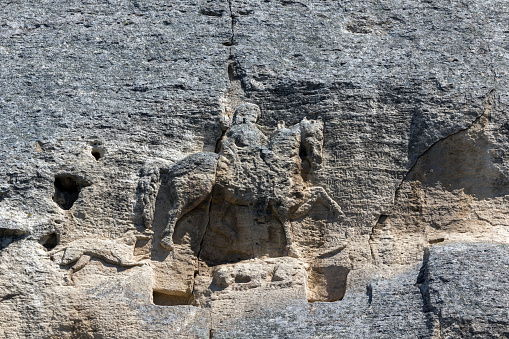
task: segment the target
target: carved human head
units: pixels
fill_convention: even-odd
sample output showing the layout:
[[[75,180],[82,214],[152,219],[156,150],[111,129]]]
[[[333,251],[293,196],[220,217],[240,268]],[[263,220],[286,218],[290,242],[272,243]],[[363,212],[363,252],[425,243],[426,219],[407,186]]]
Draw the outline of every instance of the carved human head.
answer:
[[[256,123],[261,114],[259,106],[255,104],[250,103],[246,103],[239,106],[236,110],[234,114],[234,121],[233,119],[234,124],[251,123]]]

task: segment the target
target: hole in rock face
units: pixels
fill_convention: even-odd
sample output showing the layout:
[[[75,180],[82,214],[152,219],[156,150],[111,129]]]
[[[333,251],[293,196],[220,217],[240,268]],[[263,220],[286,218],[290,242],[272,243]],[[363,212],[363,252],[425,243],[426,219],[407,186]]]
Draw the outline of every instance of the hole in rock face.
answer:
[[[91,142],[92,149],[91,153],[94,158],[98,161],[102,158],[104,157],[104,155],[105,151],[101,141],[96,140]]]
[[[135,256],[142,255],[146,255],[150,253],[150,241],[147,239],[138,239],[135,244],[134,253]]]
[[[55,232],[53,232],[48,235],[45,236],[40,240],[42,245],[48,250],[52,250],[53,249],[57,246],[59,241],[59,237],[57,233]]]
[[[53,196],[53,200],[64,210],[69,210],[77,199],[82,188],[90,185],[91,184],[79,179],[75,176],[67,174],[56,175],[54,183],[55,188],[55,192]]]
[[[100,160],[102,156],[100,152],[101,151],[96,150],[92,150],[91,154],[93,154],[91,155],[95,157],[94,158],[98,161]]]
[[[235,283],[249,283],[251,281],[251,277],[250,276],[242,275],[237,275],[235,278]]]
[[[389,215],[383,214],[381,214],[378,220],[378,224],[382,224],[387,220],[388,216]]]
[[[308,272],[307,291],[307,297],[309,302],[323,301],[330,302],[340,300],[343,298],[346,291],[347,281],[347,277],[350,270],[345,267],[330,265],[331,266],[318,267],[314,267]]]
[[[225,46],[233,46],[234,42],[233,44],[233,40],[231,37],[230,40],[226,42],[221,43]]]
[[[170,294],[157,291],[153,290],[153,302],[155,305],[164,306],[189,305],[191,304],[192,298],[192,294]]]
[[[0,224],[0,250],[4,249],[12,243],[19,240],[23,239],[27,234],[27,232],[22,230],[15,229],[3,228],[2,228]]]

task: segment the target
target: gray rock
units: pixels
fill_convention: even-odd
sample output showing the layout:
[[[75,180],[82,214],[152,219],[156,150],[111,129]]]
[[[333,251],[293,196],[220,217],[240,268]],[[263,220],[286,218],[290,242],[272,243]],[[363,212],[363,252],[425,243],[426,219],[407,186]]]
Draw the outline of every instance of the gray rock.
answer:
[[[507,245],[481,244],[457,244],[453,245],[433,247],[425,256],[424,262],[419,279],[420,288],[425,302],[423,310],[428,313],[429,324],[437,335],[444,338],[485,338],[489,337],[498,338],[505,338],[509,336],[508,308],[509,302],[507,291],[509,287],[509,281],[507,273],[509,249]]]
[[[76,337],[157,338],[200,337],[401,337],[414,338],[507,337],[507,263],[504,256],[509,242],[507,203],[509,129],[508,124],[508,44],[509,10],[505,1],[426,0],[381,1],[237,0],[56,1],[6,0],[0,8],[0,236],[0,338]],[[250,119],[249,112],[258,110],[257,119]]]

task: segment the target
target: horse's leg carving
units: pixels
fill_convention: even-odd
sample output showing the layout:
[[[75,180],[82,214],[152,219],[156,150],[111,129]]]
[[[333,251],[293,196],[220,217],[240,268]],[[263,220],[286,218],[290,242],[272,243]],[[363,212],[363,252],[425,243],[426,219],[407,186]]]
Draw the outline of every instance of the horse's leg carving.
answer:
[[[173,249],[173,234],[177,223],[180,218],[197,207],[201,203],[211,194],[216,180],[216,170],[218,158],[217,154],[213,153],[197,153],[182,160],[169,174],[170,178],[168,184],[173,201],[173,205],[168,214],[168,222],[161,239],[160,245],[167,250]]]
[[[293,232],[291,222],[288,218],[283,221],[283,226],[285,234],[286,240],[286,248],[287,254],[288,256],[298,258],[299,254],[293,243]]]
[[[285,235],[286,245],[286,255],[289,256],[298,258],[299,257],[298,253],[293,244],[293,234],[291,222],[288,217],[289,213],[289,209],[285,207],[281,206],[278,208],[271,204],[273,215],[281,224],[283,226],[283,230]]]
[[[71,270],[71,274],[77,272],[83,268],[90,262],[92,256],[85,254],[84,253],[72,267]]]
[[[316,202],[320,202],[331,210],[335,216],[344,216],[340,206],[331,198],[324,188],[317,186],[311,187],[305,190],[303,199],[304,203],[300,206],[292,216],[292,219],[296,219],[302,217],[310,212],[311,208]]]
[[[161,241],[161,246],[166,249],[169,250],[173,249],[173,235],[176,224],[180,218],[184,215],[189,212],[197,206],[205,199],[206,195],[205,194],[202,198],[195,201],[195,204],[193,204],[187,208],[181,205],[173,208],[168,214],[169,215],[168,222],[163,234]]]
[[[160,187],[161,181],[161,170],[158,166],[154,168],[146,168],[142,170],[141,176],[140,180],[138,184],[138,189],[139,194],[137,206],[141,211],[142,223],[146,229],[150,229],[152,226],[155,209],[155,205],[156,201],[157,193]]]
[[[181,191],[176,194],[178,197],[175,205],[168,213],[169,216],[167,225],[163,233],[161,241],[161,246],[166,249],[169,250],[173,249],[173,234],[177,223],[180,218],[194,209],[207,198],[209,197],[212,192],[215,182],[215,172],[214,176],[206,179],[209,179],[198,183],[195,182],[194,185],[199,185],[200,187],[194,189],[192,193],[186,188],[176,188]],[[193,182],[189,182],[189,186],[193,186]]]

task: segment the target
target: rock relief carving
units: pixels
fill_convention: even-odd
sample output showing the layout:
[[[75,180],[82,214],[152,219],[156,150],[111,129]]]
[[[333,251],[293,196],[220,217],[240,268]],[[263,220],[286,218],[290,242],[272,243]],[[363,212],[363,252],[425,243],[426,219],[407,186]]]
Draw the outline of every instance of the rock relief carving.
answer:
[[[100,259],[107,263],[123,267],[127,267],[140,266],[148,262],[144,259],[149,259],[149,255],[134,255],[134,250],[136,245],[136,241],[140,239],[144,240],[150,237],[142,234],[142,236],[130,232],[120,239],[112,240],[108,239],[86,238],[81,238],[64,245],[60,245],[49,252],[50,258],[60,265],[65,266],[71,265],[69,276],[72,281],[72,275],[86,266],[92,258]]]
[[[145,228],[151,229],[154,218],[157,192],[164,185],[171,201],[166,226],[162,233],[160,244],[165,250],[173,250],[173,237],[178,220],[212,196],[217,200],[223,201],[222,206],[249,206],[252,210],[253,218],[263,222],[269,214],[282,225],[286,243],[286,255],[298,256],[293,239],[291,221],[306,215],[316,203],[320,203],[328,208],[335,217],[344,215],[340,207],[330,196],[323,187],[311,184],[308,178],[311,173],[320,168],[322,162],[323,140],[323,124],[321,120],[309,120],[305,118],[297,124],[287,129],[282,122],[271,136],[261,131],[256,123],[260,115],[259,106],[252,104],[244,104],[237,108],[231,122],[227,119],[223,120],[225,132],[218,148],[218,153],[200,152],[189,156],[169,167],[153,168],[144,168],[139,184],[139,204]]]

